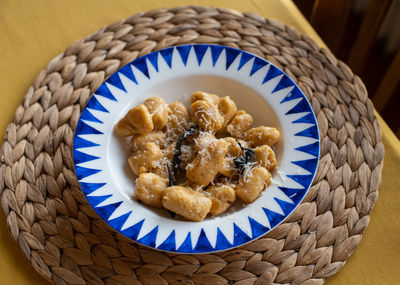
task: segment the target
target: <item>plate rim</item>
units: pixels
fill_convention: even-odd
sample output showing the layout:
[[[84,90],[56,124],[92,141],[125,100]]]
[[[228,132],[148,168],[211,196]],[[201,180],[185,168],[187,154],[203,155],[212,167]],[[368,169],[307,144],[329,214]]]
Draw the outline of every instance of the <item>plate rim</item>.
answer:
[[[92,92],[80,114],[73,135],[72,157],[73,159],[73,170],[81,191],[84,195],[87,202],[101,220],[110,228],[122,235],[126,238],[147,248],[163,252],[183,254],[200,254],[215,253],[234,249],[241,246],[251,243],[261,238],[286,221],[304,200],[311,187],[317,172],[320,159],[321,143],[321,138],[317,118],[309,100],[294,80],[282,70],[268,60],[261,57],[250,52],[233,47],[213,44],[185,44],[183,45],[175,45],[158,50],[152,52],[137,58],[116,70],[116,71],[109,75],[107,79],[103,81],[97,89]],[[217,47],[228,50],[232,50],[251,56],[251,58],[245,64],[253,58],[263,61],[266,65],[270,65],[277,69],[281,73],[276,76],[282,75],[291,82],[295,89],[297,88],[309,109],[316,127],[316,140],[313,144],[317,143],[316,160],[309,185],[305,188],[303,196],[299,199],[297,203],[284,218],[260,235],[237,245],[232,244],[230,247],[226,248],[216,249],[217,245],[213,250],[194,252],[195,244],[192,245],[192,252],[180,251],[179,252],[177,247],[173,250],[167,250],[154,246],[150,246],[141,242],[137,238],[134,239],[123,234],[121,230],[114,227],[103,216],[90,201],[82,190],[81,179],[78,178],[77,166],[82,162],[76,162],[75,152],[76,150],[75,143],[76,137],[80,134],[77,134],[78,125],[82,120],[82,113],[87,109],[87,105],[97,91],[104,85],[109,82],[111,77],[119,73],[121,69],[134,63],[144,59],[146,61],[147,58],[152,55],[171,48],[173,50],[179,47],[189,47],[189,52],[196,46],[201,46],[206,47],[206,52],[211,47]],[[278,85],[280,81],[276,84]]]

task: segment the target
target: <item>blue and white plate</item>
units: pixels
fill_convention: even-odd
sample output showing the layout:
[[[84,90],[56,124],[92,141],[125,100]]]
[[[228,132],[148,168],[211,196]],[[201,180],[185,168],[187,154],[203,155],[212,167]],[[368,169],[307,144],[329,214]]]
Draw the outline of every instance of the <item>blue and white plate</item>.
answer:
[[[74,141],[74,160],[76,175],[88,201],[100,217],[116,230],[127,237],[144,245],[155,249],[181,253],[200,253],[215,252],[240,246],[265,234],[282,222],[300,203],[311,185],[317,167],[319,156],[319,132],[315,116],[309,103],[301,91],[289,77],[276,67],[265,60],[249,53],[237,49],[213,45],[185,45],[154,52],[140,58],[121,68],[102,84],[90,99],[82,113],[76,129]],[[203,222],[193,222],[171,217],[167,211],[146,206],[134,200],[134,178],[127,163],[128,153],[128,143],[114,134],[113,127],[130,109],[152,96],[162,96],[169,104],[178,99],[189,106],[191,93],[198,90],[214,93],[223,96],[230,96],[236,103],[239,109],[244,109],[254,117],[254,126],[263,125],[277,127],[281,133],[281,138],[275,147],[279,168],[273,172],[273,182],[254,203],[244,206],[237,202],[227,213],[217,217],[207,217]]]

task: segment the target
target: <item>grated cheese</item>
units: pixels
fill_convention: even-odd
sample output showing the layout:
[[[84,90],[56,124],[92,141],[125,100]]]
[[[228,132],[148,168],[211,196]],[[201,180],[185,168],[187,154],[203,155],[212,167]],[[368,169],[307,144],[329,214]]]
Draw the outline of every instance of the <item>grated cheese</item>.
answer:
[[[258,172],[253,170],[260,167],[271,167],[271,161],[267,158],[265,166],[260,159],[245,164],[238,171],[233,160],[244,153],[235,138],[229,136],[225,128],[227,123],[220,129],[225,119],[215,103],[207,101],[191,107],[194,114],[179,101],[168,105],[168,119],[163,129],[159,128],[156,132],[163,132],[163,135],[153,133],[149,133],[149,137],[137,138],[137,141],[131,141],[132,146],[131,151],[140,150],[132,153],[130,159],[139,160],[152,153],[152,149],[144,149],[140,144],[151,142],[158,145],[158,157],[149,158],[147,162],[151,159],[151,165],[146,170],[162,176],[164,180],[168,178],[168,167],[172,168],[173,164],[177,164],[174,158],[175,147],[178,140],[186,133],[191,125],[196,124],[197,131],[181,145],[179,158],[181,170],[175,173],[174,181],[177,187],[187,187],[198,196],[207,197],[212,196],[212,191],[207,192],[207,186],[229,186],[233,188],[238,186],[242,187],[244,183],[252,183]],[[194,215],[202,205],[201,200],[195,199],[191,202],[193,206],[188,208],[184,205],[179,205],[183,211]],[[271,183],[280,186],[285,178],[284,173],[276,166],[276,176],[270,179]],[[237,111],[234,116],[240,124],[249,124],[244,118],[239,118],[244,111]],[[240,144],[247,149],[251,144],[246,140],[239,139]],[[150,117],[157,116],[158,111],[154,107]],[[243,137],[244,131],[238,130],[236,125],[235,130],[239,132],[238,137]],[[259,184],[258,187],[263,186],[263,190],[268,187],[268,183],[263,181],[263,185]],[[176,193],[177,197],[183,198],[184,193]],[[219,168],[222,162],[226,162],[223,169]],[[258,140],[262,139],[261,132],[257,136]],[[151,198],[155,198],[154,193],[149,193]],[[226,144],[221,141],[226,141],[228,149],[226,154]],[[151,102],[152,107],[155,102]],[[272,145],[272,150],[276,149]],[[196,185],[201,183],[206,185]],[[261,169],[257,169],[262,173]]]

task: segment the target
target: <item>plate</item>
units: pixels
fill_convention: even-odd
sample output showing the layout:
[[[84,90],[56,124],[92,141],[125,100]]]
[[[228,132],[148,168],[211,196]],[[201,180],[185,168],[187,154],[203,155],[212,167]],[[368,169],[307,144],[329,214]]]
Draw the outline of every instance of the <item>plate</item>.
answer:
[[[87,200],[99,216],[111,227],[125,236],[146,246],[159,250],[182,253],[209,253],[233,248],[249,242],[267,233],[286,219],[302,201],[312,182],[317,168],[319,157],[319,132],[315,116],[309,103],[303,93],[289,77],[275,66],[263,59],[247,52],[232,48],[214,45],[184,45],[160,50],[139,58],[121,68],[106,80],[91,97],[81,115],[75,131],[73,151],[75,170],[80,186]],[[128,143],[114,134],[113,127],[130,109],[152,96],[161,96],[169,103],[177,100],[189,105],[191,93],[198,90],[214,93],[223,96],[230,96],[236,103],[239,109],[244,109],[254,117],[254,126],[262,125],[272,126],[280,129],[281,137],[275,148],[279,168],[273,172],[272,183],[254,203],[245,206],[238,203],[225,214],[215,217],[207,217],[203,222],[193,222],[173,217],[165,210],[152,208],[140,203],[133,198],[134,188],[134,178],[127,163],[128,153]]]

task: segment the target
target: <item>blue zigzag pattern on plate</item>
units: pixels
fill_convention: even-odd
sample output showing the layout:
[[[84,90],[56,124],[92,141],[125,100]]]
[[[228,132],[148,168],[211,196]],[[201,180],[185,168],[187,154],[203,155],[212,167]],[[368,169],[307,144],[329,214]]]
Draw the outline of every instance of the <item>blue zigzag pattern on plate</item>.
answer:
[[[97,190],[107,184],[105,183],[89,183],[81,182],[80,185],[82,190],[85,195],[88,195]]]
[[[319,143],[317,142],[313,142],[315,143],[310,144],[295,148],[295,150],[297,150],[314,156],[317,157],[319,153]]]
[[[157,72],[159,71],[158,66],[158,53],[152,53],[148,55],[147,58],[153,66]]]
[[[308,109],[308,104],[306,100],[305,99],[301,99],[293,108],[286,112],[286,115],[291,114],[295,114],[303,112]]]
[[[239,70],[249,61],[254,58],[254,56],[250,54],[246,53],[242,53],[241,56],[240,62],[239,63],[238,70]]]
[[[157,224],[157,226],[150,231],[150,232],[140,239],[137,241],[139,242],[150,247],[152,247],[154,248],[156,244],[156,240],[158,232],[158,230],[159,226]]]
[[[193,242],[190,230],[182,243],[177,244],[176,239],[177,232],[173,229],[164,240],[158,242],[157,249],[183,253],[201,253],[217,251],[231,248],[243,244],[263,235],[284,220],[302,200],[315,174],[319,153],[319,136],[317,124],[310,105],[301,91],[289,77],[285,76],[283,72],[265,60],[246,52],[227,47],[212,45],[183,45],[154,52],[137,59],[121,68],[95,91],[96,96],[91,97],[82,113],[76,128],[74,143],[74,155],[75,171],[82,190],[88,201],[100,217],[107,221],[109,225],[126,236],[147,246],[155,248],[157,243],[157,237],[160,229],[158,225],[152,228],[143,236],[143,225],[147,222],[145,218],[126,228],[124,226],[135,210],[126,212],[110,219],[113,214],[124,202],[111,200],[112,194],[95,195],[97,191],[101,191],[107,184],[103,182],[96,183],[86,182],[86,178],[101,172],[103,170],[87,167],[87,163],[100,158],[95,155],[86,153],[86,149],[99,147],[98,143],[89,139],[87,135],[101,136],[104,132],[95,128],[96,124],[102,125],[103,121],[97,117],[96,112],[109,113],[105,101],[95,97],[100,96],[116,102],[117,98],[110,87],[112,86],[126,93],[126,87],[121,79],[122,75],[139,86],[137,74],[142,73],[146,78],[151,79],[149,63],[158,74],[160,69],[161,59],[171,69],[173,69],[174,55],[178,57],[185,67],[192,53],[197,66],[201,66],[207,53],[211,56],[212,67],[216,66],[221,59],[225,61],[225,70],[230,69],[234,62],[238,62],[235,70],[240,71],[246,66],[250,77],[262,71],[260,84],[265,84],[274,79],[276,84],[273,87],[271,96],[284,89],[288,92],[279,103],[283,104],[295,100],[299,101],[284,115],[304,114],[293,120],[291,124],[309,124],[309,126],[297,132],[295,135],[317,140],[295,148],[295,150],[313,156],[312,158],[291,162],[311,174],[302,175],[286,174],[287,177],[299,184],[299,188],[278,187],[293,203],[274,197],[281,210],[279,213],[263,207],[262,209],[268,219],[270,227],[261,224],[249,215],[248,220],[251,234],[247,233],[234,222],[232,243],[218,226],[214,246],[211,243],[205,230],[202,228],[198,237]],[[275,80],[279,76],[279,80]]]
[[[199,67],[200,66],[204,56],[208,48],[208,46],[204,45],[198,45],[194,46],[194,49],[198,63]]]
[[[109,198],[112,197],[112,194],[108,194],[110,195],[96,196],[89,196],[91,195],[86,196],[86,197],[88,201],[94,208],[96,211],[96,207],[103,202]],[[106,205],[105,207],[107,207]]]
[[[188,57],[189,55],[189,51],[190,53],[191,47],[189,46],[179,46],[178,45],[177,50],[179,53],[181,57],[182,61],[186,67]]]
[[[115,73],[111,76],[110,76],[108,80],[106,81],[110,84],[125,92],[126,92],[126,90],[120,78],[119,73]],[[106,84],[101,85],[104,86],[106,86]],[[114,97],[115,101],[118,101],[115,99]],[[100,85],[100,87],[99,90],[101,87]]]
[[[133,65],[139,70],[148,78],[150,79],[149,73],[147,65],[146,60],[147,57],[141,57],[132,62]]]
[[[311,112],[309,113],[308,113],[302,117],[292,122],[293,123],[301,123],[314,124],[314,116]]]
[[[122,201],[119,202],[103,206],[97,206],[95,209],[95,210],[100,217],[104,219],[102,220],[108,221],[110,217],[113,213],[122,203]],[[105,201],[104,199],[103,201]]]
[[[293,188],[279,187],[279,189],[283,192],[296,204],[300,203],[303,198],[305,194],[307,189],[306,188],[296,189],[298,188]]]
[[[158,248],[159,249],[169,251],[174,251],[176,250],[175,235],[175,230],[173,230],[169,236],[167,238]]]
[[[232,247],[232,245],[227,239],[223,233],[220,229],[219,227],[217,230],[217,235],[216,248],[218,248],[220,250],[226,249]]]
[[[251,240],[251,237],[249,236],[244,232],[242,230],[239,226],[236,225],[236,223],[233,223],[234,227],[234,239],[233,244],[234,246],[238,246],[242,244],[246,243]]]
[[[127,64],[119,70],[120,76],[123,75],[129,79],[133,82],[137,84],[139,84],[138,83],[134,74],[132,70],[131,64]]]
[[[87,177],[95,174],[101,171],[102,170],[96,169],[88,168],[77,166],[75,166],[75,170],[78,180],[81,180]]]
[[[95,94],[109,99],[113,101],[117,101],[117,100],[111,92],[107,86],[107,84],[102,84],[96,92]],[[122,83],[119,79],[119,78],[118,74],[115,74],[109,78],[110,80],[113,79],[113,81],[109,81],[115,83],[111,85],[113,85],[122,90],[121,88],[123,88],[123,91],[126,91],[122,84]],[[115,79],[118,78],[118,80]]]
[[[80,137],[76,136],[74,140],[74,150],[82,148],[90,147],[99,146],[99,144],[86,140]]]
[[[92,96],[86,106],[86,108],[99,111],[108,113],[109,111],[99,102],[95,96]]]
[[[316,158],[312,159],[296,161],[293,161],[291,162],[301,167],[311,173],[313,173],[315,171],[315,167],[317,163],[317,159]]]
[[[191,232],[189,232],[186,237],[184,241],[180,246],[177,251],[179,252],[186,253],[192,253],[193,251],[192,243],[191,238]]]
[[[316,139],[320,138],[319,137],[318,129],[316,125],[314,125],[306,129],[295,134],[295,136],[302,136],[311,138]]]
[[[263,67],[267,65],[268,63],[261,59],[257,57],[255,57],[254,61],[250,74],[251,77],[252,75]]]
[[[86,135],[91,134],[100,135],[104,133],[100,131],[84,122],[83,120],[80,120],[76,128],[76,134],[82,135]]]
[[[81,114],[81,115],[80,119],[85,121],[89,121],[93,122],[100,123],[102,124],[103,122],[96,117],[90,112],[88,108],[87,108],[86,109],[85,108]]]
[[[269,229],[269,228],[262,225],[255,220],[250,217],[248,217],[249,222],[251,226],[252,232],[252,237],[253,239],[258,237],[266,233]]]
[[[134,239],[132,240],[137,240],[137,238],[139,235],[141,229],[145,220],[143,218],[142,220],[130,227],[121,231],[121,233],[128,237],[129,238]]]
[[[283,98],[280,103],[282,104],[282,103],[290,101],[296,99],[300,98],[304,98],[304,96],[299,88],[295,87],[288,93],[288,95]]]
[[[214,67],[217,61],[218,61],[219,57],[221,54],[223,50],[223,47],[219,46],[211,46],[211,52],[213,64]]]
[[[171,47],[160,51],[161,56],[162,56],[170,68],[172,68],[172,54],[174,49],[175,48]]]
[[[91,155],[77,150],[74,150],[74,159],[77,164],[78,164],[94,160],[98,159],[101,157]]]
[[[196,245],[193,251],[195,253],[208,252],[213,250],[214,249],[210,243],[210,242],[207,237],[205,232],[202,228]]]
[[[123,226],[126,222],[126,221],[129,217],[131,215],[132,211],[129,211],[129,212],[113,219],[108,220],[109,225],[113,228],[119,230],[120,232]]]
[[[240,51],[235,49],[225,49],[226,55],[226,70],[228,70],[230,66],[238,56],[240,53]]]

